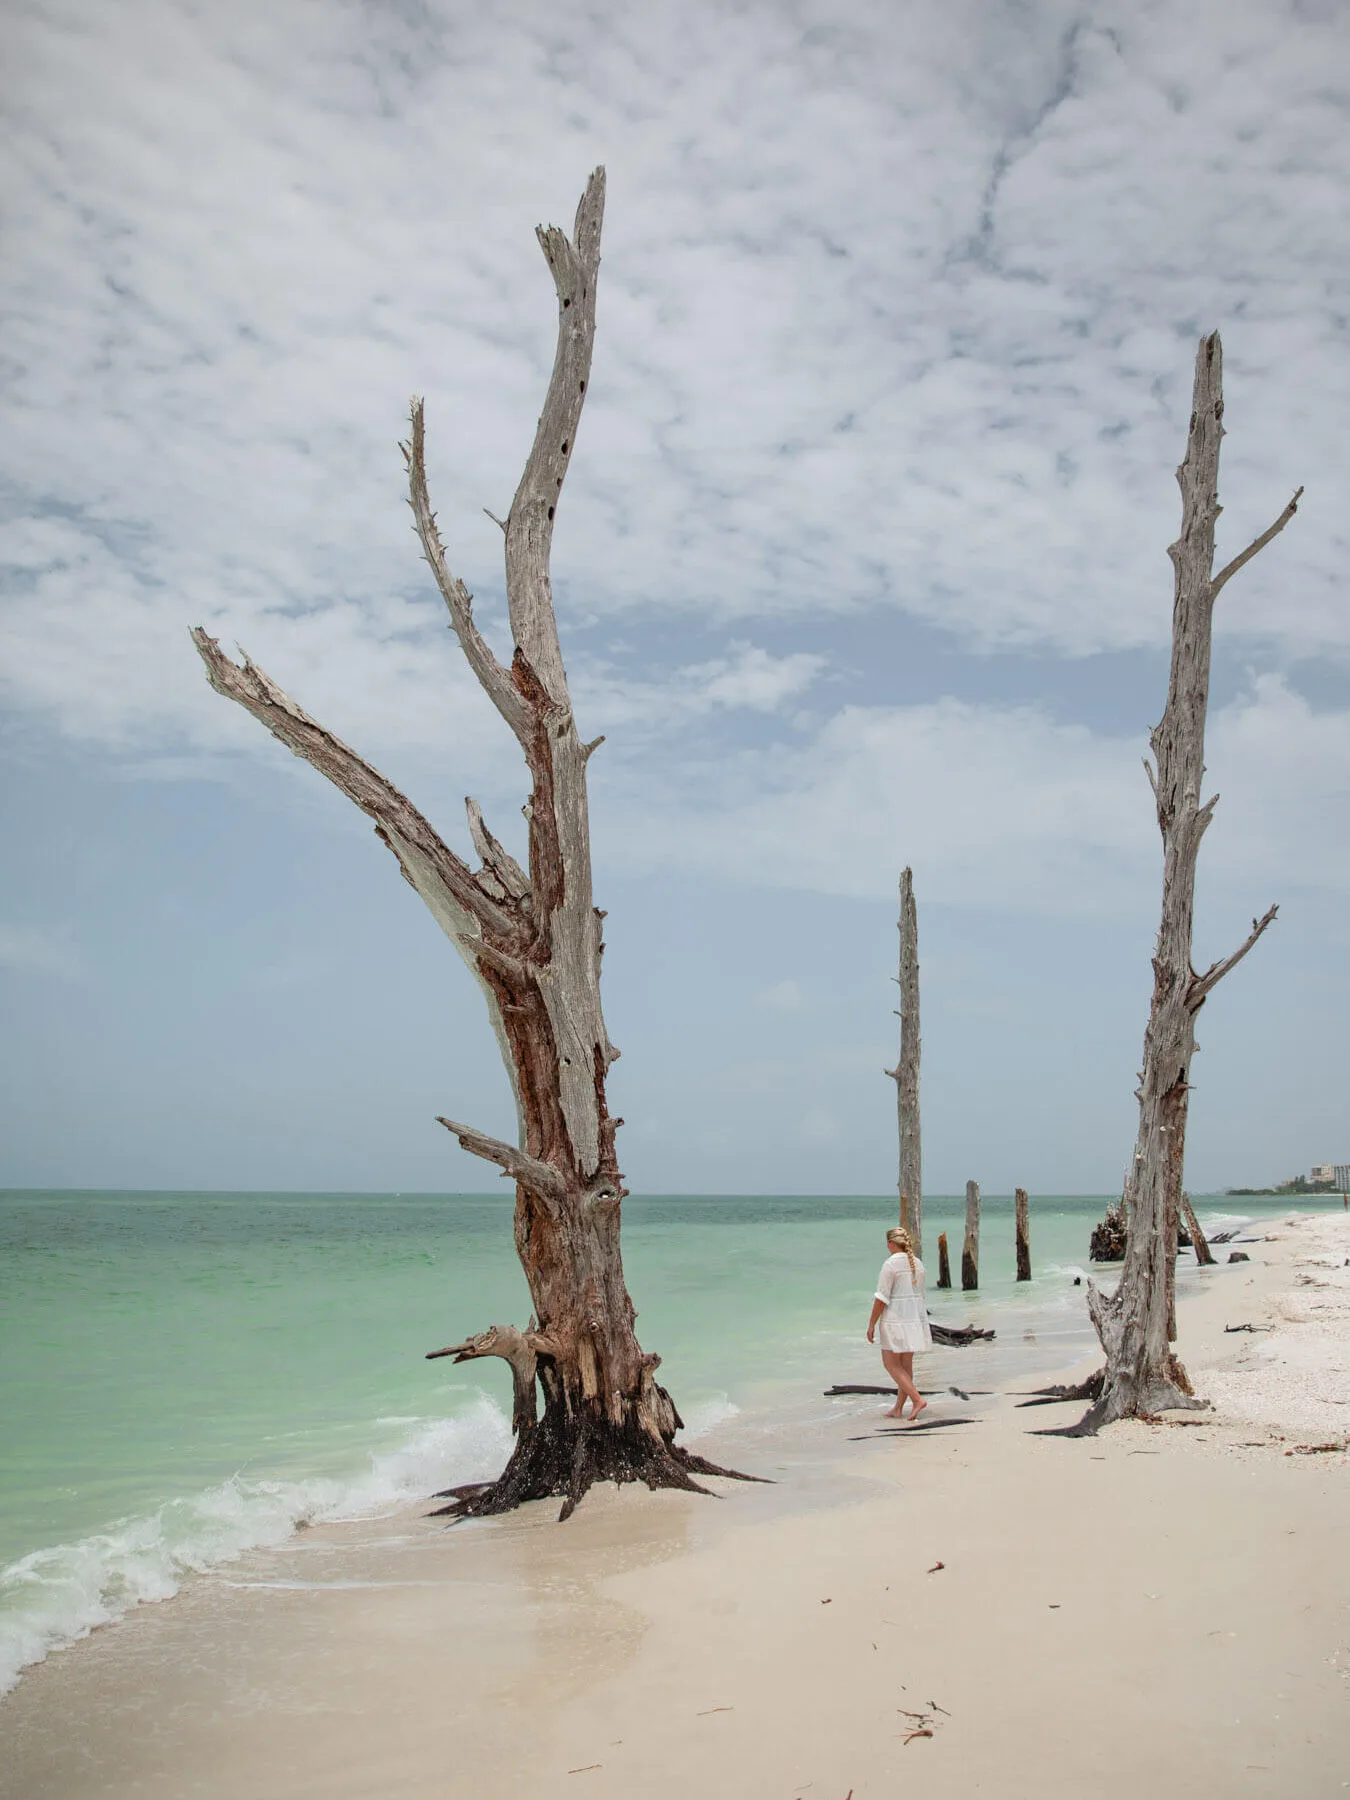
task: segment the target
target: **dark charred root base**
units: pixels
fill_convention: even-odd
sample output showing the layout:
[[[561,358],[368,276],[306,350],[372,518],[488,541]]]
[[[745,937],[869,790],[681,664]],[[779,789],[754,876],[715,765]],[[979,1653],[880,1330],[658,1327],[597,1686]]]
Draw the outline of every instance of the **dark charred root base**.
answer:
[[[669,1441],[655,1439],[639,1427],[617,1426],[594,1415],[551,1416],[547,1411],[543,1421],[522,1431],[506,1468],[496,1481],[448,1489],[434,1496],[451,1501],[428,1516],[478,1519],[503,1514],[527,1502],[556,1497],[564,1499],[558,1521],[567,1520],[594,1482],[643,1482],[650,1490],[673,1489],[710,1494],[694,1477],[703,1475],[757,1483],[766,1479],[717,1465]]]

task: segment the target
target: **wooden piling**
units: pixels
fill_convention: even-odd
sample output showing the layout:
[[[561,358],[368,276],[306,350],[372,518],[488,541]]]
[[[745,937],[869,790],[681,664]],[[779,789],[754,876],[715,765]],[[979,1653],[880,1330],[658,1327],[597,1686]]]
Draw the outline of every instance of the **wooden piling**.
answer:
[[[1016,1276],[1018,1282],[1031,1281],[1031,1269],[1029,1245],[1029,1205],[1027,1191],[1018,1187],[1015,1192]]]
[[[978,1289],[979,1230],[980,1218],[980,1186],[975,1180],[969,1180],[966,1186],[966,1200],[965,1229],[962,1254],[962,1291],[974,1291]]]
[[[1183,1190],[1180,1203],[1182,1213],[1191,1236],[1197,1262],[1201,1266],[1215,1265],[1216,1260],[1198,1223],[1188,1193]]]
[[[938,1246],[939,1268],[937,1284],[938,1289],[950,1289],[952,1285],[947,1235],[945,1231],[938,1236]]]

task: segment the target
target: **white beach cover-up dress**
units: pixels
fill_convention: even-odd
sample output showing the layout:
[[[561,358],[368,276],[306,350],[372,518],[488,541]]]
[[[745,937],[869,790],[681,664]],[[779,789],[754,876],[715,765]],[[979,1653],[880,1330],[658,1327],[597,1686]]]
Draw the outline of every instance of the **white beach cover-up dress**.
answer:
[[[916,1258],[912,1278],[908,1257],[901,1252],[889,1257],[881,1268],[875,1298],[885,1304],[886,1310],[878,1322],[878,1335],[881,1348],[901,1353],[931,1350],[933,1342],[926,1309],[924,1265]]]

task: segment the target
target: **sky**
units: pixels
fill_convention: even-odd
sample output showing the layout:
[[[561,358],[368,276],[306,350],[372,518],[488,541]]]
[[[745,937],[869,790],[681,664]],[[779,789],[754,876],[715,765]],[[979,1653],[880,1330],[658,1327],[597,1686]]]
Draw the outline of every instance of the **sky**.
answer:
[[[609,172],[595,365],[552,553],[559,626],[583,737],[607,734],[591,764],[593,836],[622,1162],[634,1191],[883,1193],[895,1184],[896,882],[909,863],[919,906],[926,1190],[1112,1192],[1130,1153],[1161,868],[1142,756],[1165,699],[1177,494],[1198,336],[1222,331],[1226,406],[1218,558],[1226,562],[1306,487],[1297,518],[1220,598],[1207,764],[1221,803],[1201,853],[1196,964],[1227,954],[1273,900],[1278,922],[1200,1014],[1186,1181],[1195,1192],[1274,1181],[1350,1154],[1345,1023],[1350,995],[1350,607],[1346,604],[1350,261],[1343,165],[1350,114],[1350,12],[1328,0],[1228,0],[1228,4],[707,0],[308,1],[10,0],[1,91],[0,798],[7,854],[0,896],[0,1186],[507,1191],[433,1122],[441,1112],[508,1135],[515,1115],[480,995],[360,814],[206,685],[188,627],[240,644],[305,707],[397,781],[463,851],[465,794],[517,845],[525,780],[514,744],[471,679],[410,531],[399,448],[411,393],[426,395],[431,483],[450,557],[499,649],[506,640],[500,533],[551,367],[556,308],[533,227],[570,221],[591,168]]]

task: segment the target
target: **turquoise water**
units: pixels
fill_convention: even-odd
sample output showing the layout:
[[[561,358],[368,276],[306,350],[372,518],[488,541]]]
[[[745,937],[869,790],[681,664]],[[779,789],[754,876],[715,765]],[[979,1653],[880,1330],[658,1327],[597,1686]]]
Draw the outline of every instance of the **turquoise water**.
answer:
[[[510,1199],[455,1196],[11,1192],[0,1196],[0,1367],[4,1370],[3,1489],[0,1493],[0,1692],[23,1664],[136,1602],[172,1594],[186,1573],[287,1535],[300,1518],[357,1516],[498,1470],[509,1449],[507,1372],[501,1364],[426,1363],[425,1352],[496,1321],[525,1322],[529,1305],[511,1241]],[[663,1374],[693,1434],[740,1411],[752,1417],[837,1381],[877,1380],[880,1370],[861,1336],[895,1198],[633,1197],[625,1204],[624,1253],[644,1346],[663,1354]],[[1011,1200],[985,1197],[979,1296],[935,1293],[937,1231],[959,1246],[963,1200],[928,1199],[925,1214],[931,1308],[940,1321],[994,1325],[995,1347],[937,1353],[923,1365],[925,1382],[983,1384],[1074,1359],[1091,1342],[1080,1287],[1090,1229],[1105,1205],[1100,1198],[1032,1200],[1033,1282],[1014,1288]],[[1240,1204],[1251,1217],[1262,1202],[1200,1202],[1202,1219]]]

